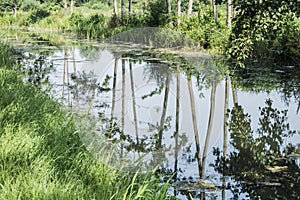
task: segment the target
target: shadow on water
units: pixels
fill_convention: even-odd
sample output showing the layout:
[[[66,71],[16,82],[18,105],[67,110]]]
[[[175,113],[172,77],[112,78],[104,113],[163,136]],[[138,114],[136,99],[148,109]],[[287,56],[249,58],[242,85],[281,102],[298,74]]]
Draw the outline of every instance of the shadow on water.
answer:
[[[50,89],[54,96],[79,117],[85,117],[84,123],[78,125],[81,138],[89,151],[98,159],[118,169],[127,170],[156,170],[164,174],[166,180],[170,179],[173,187],[170,192],[180,199],[299,199],[300,183],[299,177],[300,169],[299,107],[300,103],[300,69],[292,66],[276,67],[247,67],[243,69],[228,69],[220,61],[208,56],[193,56],[185,57],[164,53],[159,54],[143,50],[128,51],[124,46],[118,48],[111,45],[96,46],[82,44],[75,46],[66,44],[55,49],[49,43],[43,48],[25,48],[18,57],[19,62],[26,67],[28,81],[41,88],[44,82],[50,83]],[[30,42],[41,46],[44,42]],[[46,46],[51,46],[48,51]]]

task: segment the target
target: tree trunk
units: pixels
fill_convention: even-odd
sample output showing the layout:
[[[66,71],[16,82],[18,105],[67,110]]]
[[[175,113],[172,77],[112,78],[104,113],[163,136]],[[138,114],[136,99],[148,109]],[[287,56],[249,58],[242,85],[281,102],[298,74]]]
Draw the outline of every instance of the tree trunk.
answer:
[[[122,59],[122,117],[121,122],[122,126],[121,133],[121,140],[125,139],[124,138],[125,132],[125,96],[126,98],[125,89],[126,85],[125,78],[125,61],[126,60]]]
[[[171,0],[166,0],[167,8],[168,17],[170,21],[169,23],[169,27],[172,28],[173,28],[171,17],[172,13],[171,6]]]
[[[122,95],[121,99],[122,103],[121,113],[121,134],[120,138],[121,144],[121,150],[120,154],[121,158],[123,157],[124,149],[124,142],[126,138],[125,135],[125,101],[126,95],[125,90],[126,86],[126,82],[125,77],[126,79],[125,72],[125,60],[123,59],[121,60],[122,66]]]
[[[128,9],[130,15],[132,12],[132,0],[129,0],[129,4]]]
[[[74,1],[75,0],[71,0],[70,3],[70,13],[72,14],[73,13]]]
[[[232,17],[232,4],[231,0],[227,0],[227,25],[230,29],[232,23],[232,19],[231,21]]]
[[[227,154],[228,140],[228,128],[227,124],[228,118],[227,112],[229,103],[229,92],[230,78],[229,74],[226,74],[225,85],[225,95],[224,112],[224,118],[223,135],[224,138],[223,143],[223,156],[225,159]]]
[[[191,15],[192,14],[193,2],[193,0],[189,0],[188,7],[188,13],[186,14]]]
[[[228,124],[227,126],[228,117],[227,112],[229,104],[229,93],[230,77],[228,73],[226,74],[225,85],[225,90],[224,115],[223,133],[223,156],[226,161],[227,156],[228,142]],[[224,176],[225,165],[223,169],[222,186],[223,188],[226,188],[226,176]],[[224,189],[222,191],[222,199],[226,199],[226,194]]]
[[[158,136],[157,149],[160,149],[162,146],[162,137],[164,129],[164,125],[166,116],[168,102],[169,94],[170,85],[171,73],[168,68],[166,83],[164,98],[162,114],[160,122],[159,131]]]
[[[178,166],[178,161],[179,141],[178,142],[179,134],[179,121],[180,101],[180,78],[179,67],[177,67],[177,79],[176,77],[177,83],[176,100],[176,121],[174,139],[175,137],[175,158],[174,171],[175,175],[174,178],[176,181],[177,176]]]
[[[134,83],[132,69],[132,62],[129,63],[130,77],[131,82],[132,96],[133,111],[134,119],[135,129],[136,135],[136,139],[137,145],[139,145],[138,136],[139,138],[138,127],[137,115],[136,108],[135,93]]]
[[[232,91],[234,105],[235,107],[238,103],[238,97],[236,88],[234,84],[235,83],[231,83]]]
[[[125,22],[125,0],[121,0],[121,16],[122,24],[126,23]]]
[[[118,10],[117,4],[117,0],[113,0],[114,10],[115,19],[115,23],[118,24],[119,23]]]
[[[212,128],[214,116],[215,105],[216,87],[217,83],[216,78],[215,78],[212,83],[211,95],[210,104],[210,112],[208,126],[206,137],[203,154],[202,161],[202,165],[201,176],[199,177],[203,178],[204,176],[206,164],[206,160],[208,149],[209,144],[212,131]]]
[[[17,14],[17,0],[14,0],[14,15],[16,18]]]
[[[197,119],[195,109],[194,93],[193,90],[191,77],[188,77],[188,88],[190,97],[191,111],[192,115],[192,119],[194,131],[195,140],[196,148],[196,155],[198,164],[199,176],[201,175],[201,155],[200,148],[199,137],[197,125]]]
[[[180,20],[181,14],[181,0],[178,0],[177,3],[177,16],[178,14],[177,19],[177,27],[180,27],[181,19]]]
[[[114,64],[113,81],[112,94],[112,101],[111,114],[110,129],[108,137],[111,138],[112,135],[111,134],[113,130],[114,122],[114,113],[115,109],[116,95],[116,83],[117,77],[118,63],[118,59],[116,56]]]
[[[63,0],[63,6],[66,11],[67,8],[67,0]]]
[[[212,4],[214,15],[214,19],[215,23],[218,23],[218,11],[216,3],[216,0],[212,0]]]

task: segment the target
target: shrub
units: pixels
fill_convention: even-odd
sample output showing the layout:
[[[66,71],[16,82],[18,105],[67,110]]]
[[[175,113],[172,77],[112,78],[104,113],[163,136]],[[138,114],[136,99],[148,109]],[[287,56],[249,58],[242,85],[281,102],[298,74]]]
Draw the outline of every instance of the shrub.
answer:
[[[299,65],[298,62],[300,60],[298,51],[295,49],[299,49],[299,21],[300,11],[297,1],[282,1],[280,4],[270,0],[258,1],[246,0],[248,1],[236,1],[235,3],[237,7],[237,14],[234,20],[232,32],[230,39],[230,45],[227,51],[229,56],[229,59],[236,62],[239,66],[244,67],[245,63],[251,60],[256,60],[254,61],[263,60],[275,64],[274,62],[279,63],[287,62],[293,65]]]
[[[35,10],[39,8],[41,5],[39,1],[33,0],[24,0],[22,3],[21,7],[19,8],[22,10],[27,12],[31,10]]]
[[[196,41],[201,46],[205,49],[214,49],[214,53],[222,53],[226,47],[228,36],[228,31],[225,25],[224,21],[226,21],[223,13],[219,11],[219,23],[217,24],[214,22],[213,13],[211,6],[200,4],[199,9],[198,15],[191,15],[187,16],[185,15],[181,16],[181,24],[179,28],[178,28],[181,33],[188,36]]]
[[[49,16],[50,14],[50,12],[41,8],[39,8],[34,10],[33,10],[30,15],[29,15],[25,24],[23,25],[28,25],[36,23],[41,20]]]
[[[126,26],[137,27],[147,26],[149,19],[149,14],[146,10],[145,12],[141,11],[143,12],[134,12],[129,15],[126,16],[125,20],[125,24]]]
[[[153,26],[155,27],[160,25],[164,25],[167,23],[166,6],[166,1],[156,0],[152,1],[150,1],[148,5],[148,11],[150,14],[148,24],[149,26]]]

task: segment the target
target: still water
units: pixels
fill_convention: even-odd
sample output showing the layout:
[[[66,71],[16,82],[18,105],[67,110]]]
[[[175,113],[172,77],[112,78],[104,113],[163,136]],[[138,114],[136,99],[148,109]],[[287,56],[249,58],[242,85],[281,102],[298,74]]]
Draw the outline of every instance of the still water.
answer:
[[[300,195],[299,163],[300,145],[300,118],[299,114],[300,96],[300,70],[292,66],[270,67],[251,67],[243,69],[231,69],[221,63],[220,59],[204,54],[190,54],[179,57],[172,54],[160,53],[139,48],[127,44],[117,45],[104,43],[80,41],[65,43],[52,41],[54,37],[47,38],[31,33],[6,34],[8,40],[13,42],[23,55],[18,59],[28,70],[28,81],[37,86],[44,82],[49,83],[51,94],[76,116],[84,120],[78,126],[80,136],[89,151],[98,159],[118,169],[148,171],[159,170],[165,175],[163,182],[170,178],[173,186],[170,193],[180,199],[271,199],[275,198],[286,199],[297,199]]]

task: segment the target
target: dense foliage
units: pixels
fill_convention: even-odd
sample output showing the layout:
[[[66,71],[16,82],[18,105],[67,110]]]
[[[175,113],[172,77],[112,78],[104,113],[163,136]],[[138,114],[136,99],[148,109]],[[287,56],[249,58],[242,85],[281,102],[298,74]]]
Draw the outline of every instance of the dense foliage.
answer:
[[[236,12],[236,16],[234,19],[234,24],[229,42],[230,46],[228,53],[230,57],[238,62],[238,65],[243,66],[247,60],[251,59],[251,61],[264,61],[263,64],[272,63],[281,63],[285,62],[285,65],[299,65],[300,57],[300,0],[295,0],[291,1],[287,0],[276,1],[272,0],[235,0],[234,5]]]

